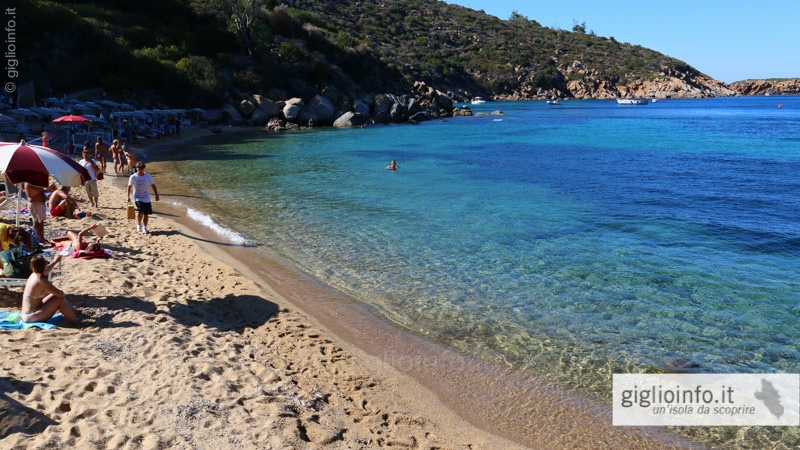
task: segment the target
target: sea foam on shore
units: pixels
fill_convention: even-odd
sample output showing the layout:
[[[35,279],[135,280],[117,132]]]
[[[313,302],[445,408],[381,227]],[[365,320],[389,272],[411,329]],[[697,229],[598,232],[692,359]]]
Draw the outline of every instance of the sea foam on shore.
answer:
[[[187,216],[191,219],[211,230],[216,234],[236,244],[245,245],[250,242],[244,237],[235,232],[224,227],[208,215],[196,210],[192,208],[187,208]]]

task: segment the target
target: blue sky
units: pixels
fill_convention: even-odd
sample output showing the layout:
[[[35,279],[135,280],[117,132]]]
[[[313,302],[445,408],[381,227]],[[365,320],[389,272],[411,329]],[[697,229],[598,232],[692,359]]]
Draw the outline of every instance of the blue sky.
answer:
[[[767,0],[762,2],[707,0],[674,0],[662,2],[643,0],[563,0],[559,1],[511,0],[444,0],[447,2],[486,12],[501,19],[508,19],[514,10],[546,27],[571,30],[575,21],[586,24],[587,32],[593,30],[598,36],[613,37],[620,42],[635,44],[652,49],[683,61],[709,76],[727,83],[748,79],[775,78],[800,78],[800,0]]]

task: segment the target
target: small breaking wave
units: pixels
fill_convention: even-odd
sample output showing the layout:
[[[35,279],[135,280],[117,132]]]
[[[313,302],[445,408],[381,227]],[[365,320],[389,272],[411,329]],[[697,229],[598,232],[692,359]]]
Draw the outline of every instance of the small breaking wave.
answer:
[[[217,234],[227,239],[236,244],[244,245],[249,243],[248,240],[237,233],[226,228],[221,225],[208,215],[191,208],[187,208],[187,214],[189,218],[212,230]]]

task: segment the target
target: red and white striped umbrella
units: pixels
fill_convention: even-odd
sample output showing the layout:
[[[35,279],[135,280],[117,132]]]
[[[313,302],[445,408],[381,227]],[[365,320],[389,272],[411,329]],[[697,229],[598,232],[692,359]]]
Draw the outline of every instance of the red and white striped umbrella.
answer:
[[[18,143],[0,142],[0,172],[4,173],[9,181],[14,184],[26,182],[36,186],[45,187],[49,185],[49,176],[51,175],[63,186],[80,186],[86,181],[91,179],[89,172],[78,163],[62,153],[40,146],[28,145],[24,142]]]

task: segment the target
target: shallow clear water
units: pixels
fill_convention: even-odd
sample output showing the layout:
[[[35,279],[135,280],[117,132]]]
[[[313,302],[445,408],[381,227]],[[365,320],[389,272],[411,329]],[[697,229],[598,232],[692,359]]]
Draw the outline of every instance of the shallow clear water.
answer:
[[[503,115],[451,119],[420,124],[278,134],[248,133],[233,139],[225,135],[188,147],[147,155],[148,160],[175,161],[176,182],[188,193],[179,200],[235,234],[287,258],[322,281],[379,308],[391,320],[465,350],[506,361],[603,394],[610,388],[610,373],[637,370],[689,370],[707,372],[800,372],[798,320],[800,305],[800,96],[689,100],[664,100],[645,106],[618,106],[614,101],[570,101],[559,107],[540,102],[473,105],[473,111],[504,111]],[[395,172],[384,169],[393,158],[401,168]]]

